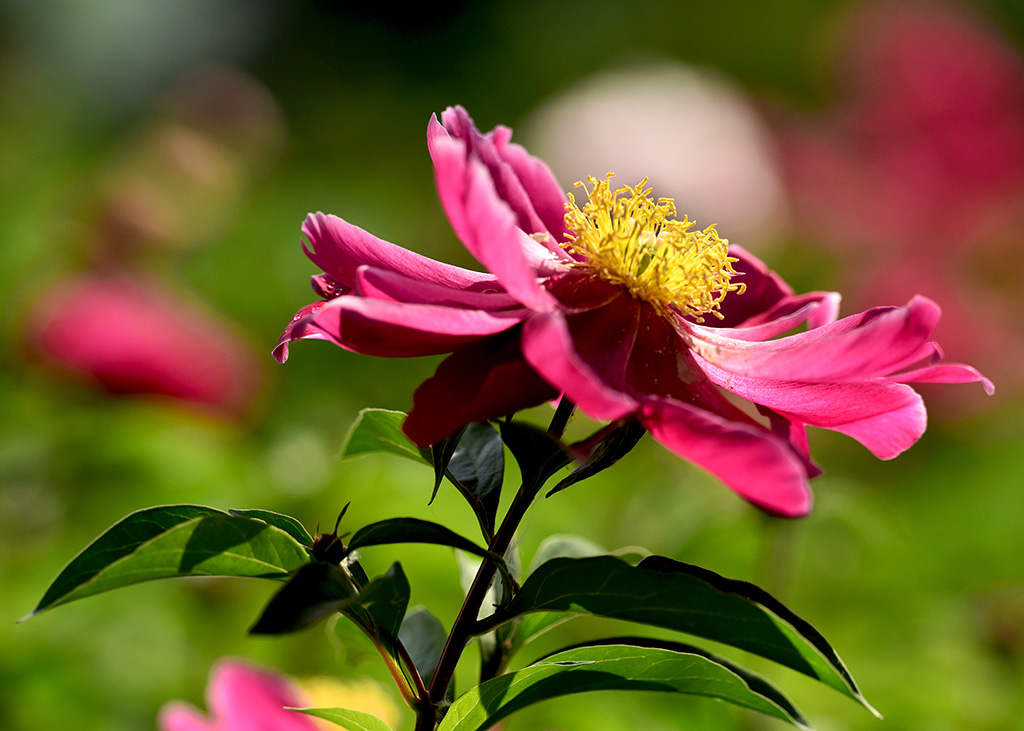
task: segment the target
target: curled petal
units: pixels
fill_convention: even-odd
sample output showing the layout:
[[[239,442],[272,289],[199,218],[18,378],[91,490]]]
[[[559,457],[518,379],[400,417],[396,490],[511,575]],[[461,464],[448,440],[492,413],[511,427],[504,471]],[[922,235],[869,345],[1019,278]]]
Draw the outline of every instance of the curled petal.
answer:
[[[465,246],[486,268],[500,279],[505,288],[523,304],[537,310],[547,309],[554,306],[554,300],[538,281],[539,273],[558,264],[553,254],[518,227],[514,213],[499,196],[485,165],[475,158],[468,156],[465,142],[449,137],[437,136],[431,146],[439,196],[454,231]]]
[[[523,358],[518,342],[518,331],[481,340],[455,353],[442,361],[434,375],[423,383],[414,393],[414,405],[403,427],[408,437],[421,446],[436,444],[469,423],[499,418],[553,399],[559,394],[533,370]]]
[[[743,398],[805,424],[834,430],[854,437],[881,459],[890,459],[911,446],[925,432],[926,414],[921,397],[908,386],[879,379],[858,382],[826,383],[774,380],[739,375],[721,370],[714,364],[697,358],[698,362],[712,382]]]
[[[512,168],[528,195],[543,225],[552,238],[549,248],[560,254],[563,250],[556,244],[565,240],[565,205],[567,198],[565,192],[558,183],[547,164],[530,154],[520,145],[512,143],[499,146],[498,155]]]
[[[365,354],[389,357],[405,357],[448,353],[476,340],[514,327],[520,321],[515,313],[492,314],[485,311],[424,304],[410,304],[348,296],[344,296],[310,309],[306,315],[291,325],[284,337],[291,340],[302,338],[328,339],[346,349]],[[287,352],[280,344],[277,351],[279,360],[287,356]]]
[[[928,340],[938,321],[940,311],[935,303],[923,297],[916,297],[904,308],[876,308],[806,332],[767,342],[747,342],[732,338],[728,329],[710,328],[684,323],[684,327],[692,335],[693,349],[701,358],[713,363],[723,373],[754,377],[762,379],[819,382],[858,380],[875,376],[885,376],[911,365],[934,354],[935,348]],[[724,382],[715,382],[729,389]]]
[[[613,421],[636,411],[637,403],[633,398],[607,384],[577,352],[565,318],[559,312],[537,313],[525,322],[523,330],[523,353],[527,361],[550,383],[560,390],[585,413],[595,419]]]
[[[949,363],[943,363],[905,372],[892,376],[889,380],[902,383],[958,383],[981,382],[986,393],[990,395],[994,393],[994,384],[973,367],[961,364]]]
[[[278,343],[273,352],[274,357],[278,362],[283,363],[287,361],[289,356],[289,343],[294,340],[301,339],[329,339],[340,345],[342,344],[336,339],[331,337],[317,326],[312,316],[324,306],[325,302],[315,302],[301,308],[293,317],[291,321],[284,331]]]
[[[798,517],[806,514],[811,510],[812,498],[803,461],[786,443],[764,428],[727,420],[704,410],[673,399],[649,400],[642,405],[639,415],[641,422],[655,439],[677,454],[708,471],[741,496],[766,511],[788,517]]]
[[[310,243],[310,247],[303,247],[308,257],[338,284],[347,289],[353,288],[355,273],[360,266],[367,265],[380,269],[399,272],[410,278],[456,289],[468,289],[488,286],[493,280],[493,276],[439,262],[380,239],[336,216],[317,213],[308,215],[301,229]]]
[[[414,279],[397,272],[361,266],[356,274],[355,291],[357,295],[374,299],[415,304],[432,304],[453,307],[473,308],[493,312],[512,309],[524,310],[517,300],[505,292],[496,278],[492,283],[493,289],[489,291],[478,291],[454,288]]]
[[[719,322],[720,327],[735,327],[769,310],[781,300],[794,294],[792,288],[782,280],[778,274],[768,269],[762,261],[739,246],[731,243],[728,255],[737,259],[733,266],[739,274],[734,281],[745,284],[747,290],[741,295],[729,295],[723,300],[720,313],[724,319]]]
[[[780,336],[806,322],[811,329],[821,327],[835,321],[838,310],[840,297],[838,293],[830,292],[816,292],[797,296],[785,297],[763,314],[746,319],[740,326],[726,328],[709,323],[702,326],[694,325],[694,329],[700,332],[706,330],[726,332],[711,333],[721,336],[726,335],[730,338],[744,341],[761,342]]]
[[[510,144],[511,129],[500,125],[488,134],[481,134],[464,108],[457,106],[448,108],[442,115],[442,123],[436,123],[436,117],[428,127],[428,147],[442,135],[436,128],[441,126],[445,133],[464,144],[468,157],[476,158],[485,166],[497,195],[515,215],[516,225],[528,234],[542,234],[547,248],[559,258],[569,258],[557,243],[564,240],[564,208],[566,196],[546,164],[530,155],[520,146]]]

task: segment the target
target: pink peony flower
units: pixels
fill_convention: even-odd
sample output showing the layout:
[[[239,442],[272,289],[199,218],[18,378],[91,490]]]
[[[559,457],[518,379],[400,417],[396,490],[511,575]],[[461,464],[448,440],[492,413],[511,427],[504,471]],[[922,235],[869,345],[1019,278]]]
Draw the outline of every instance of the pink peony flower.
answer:
[[[283,677],[257,669],[245,663],[236,661],[222,661],[213,669],[207,692],[207,701],[212,717],[207,717],[190,705],[178,702],[169,704],[160,711],[159,724],[161,731],[320,731],[313,718],[285,707],[302,707],[305,703],[299,691]]]
[[[807,424],[850,434],[883,460],[896,456],[919,438],[927,425],[923,401],[907,382],[989,382],[969,366],[942,363],[938,347],[928,339],[939,318],[939,307],[919,296],[903,307],[881,307],[836,322],[839,295],[823,292],[798,295],[754,256],[720,238],[713,226],[699,231],[687,220],[675,221],[672,201],[651,199],[644,183],[613,190],[608,180],[591,180],[585,204],[565,195],[546,165],[510,141],[511,131],[503,126],[481,135],[464,109],[451,108],[428,124],[428,140],[440,199],[456,235],[489,272],[480,273],[436,262],[381,240],[337,217],[311,214],[304,223],[308,257],[325,272],[313,278],[314,289],[327,300],[302,308],[284,333],[275,353],[284,362],[291,339],[323,338],[351,351],[390,357],[452,353],[418,389],[404,430],[418,445],[434,444],[469,422],[500,417],[563,394],[592,418],[610,421],[634,417],[663,445],[718,477],[741,496],[765,510],[787,516],[803,515],[812,507],[808,479],[821,473],[808,456]],[[804,324],[807,331],[778,337]]]
[[[259,388],[260,369],[253,353],[227,326],[178,297],[151,278],[128,272],[114,275],[84,275],[65,280],[44,294],[30,319],[25,335],[28,345],[59,370],[85,378],[115,394],[142,394],[163,396],[219,414],[238,414],[251,404]]]

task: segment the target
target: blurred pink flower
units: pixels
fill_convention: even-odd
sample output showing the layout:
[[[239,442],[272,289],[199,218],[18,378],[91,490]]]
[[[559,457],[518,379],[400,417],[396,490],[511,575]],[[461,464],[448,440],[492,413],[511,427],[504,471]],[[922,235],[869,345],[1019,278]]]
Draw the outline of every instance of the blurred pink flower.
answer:
[[[24,330],[29,347],[58,369],[88,379],[115,394],[144,394],[164,396],[220,414],[237,414],[251,404],[258,391],[261,370],[255,356],[227,326],[174,294],[154,280],[139,274],[124,273],[113,275],[81,275],[60,282],[41,297]]]
[[[161,731],[320,731],[313,718],[295,711],[286,710],[286,707],[301,707],[306,704],[299,691],[285,678],[237,661],[222,661],[213,669],[207,691],[207,702],[211,715],[207,717],[190,705],[178,702],[165,706],[160,713],[159,724]]]
[[[997,31],[969,12],[931,4],[873,4],[850,23],[840,69],[846,98],[821,120],[791,124],[780,140],[794,203],[807,235],[833,245],[844,254],[843,287],[855,304],[902,300],[925,287],[949,315],[936,331],[950,355],[975,361],[1000,382],[1023,385],[1019,363],[1024,354],[1024,331],[1019,314],[1019,289],[1024,270],[1020,232],[1024,226],[1024,60]]]
[[[355,352],[391,357],[452,353],[417,391],[404,430],[419,445],[434,444],[469,422],[497,418],[563,393],[591,418],[611,421],[634,416],[660,443],[717,476],[738,494],[767,511],[789,516],[805,514],[812,504],[807,480],[821,472],[808,458],[807,424],[850,434],[883,460],[895,456],[919,439],[927,423],[922,399],[906,383],[986,381],[971,367],[942,363],[938,348],[929,339],[940,312],[932,301],[916,296],[903,308],[877,308],[836,322],[839,298],[834,292],[798,295],[755,257],[719,238],[713,227],[692,231],[692,221],[675,221],[672,201],[650,199],[643,183],[613,191],[607,180],[592,180],[583,206],[566,197],[545,164],[510,142],[511,132],[504,126],[482,135],[462,108],[453,108],[429,122],[428,139],[440,199],[456,235],[490,273],[479,273],[436,262],[381,240],[336,217],[315,214],[306,219],[307,254],[325,273],[314,277],[314,289],[327,300],[302,308],[283,335],[276,353],[283,362],[291,339],[322,338]],[[772,339],[806,323],[810,330],[784,338]],[[723,391],[747,400],[749,408],[737,406]]]

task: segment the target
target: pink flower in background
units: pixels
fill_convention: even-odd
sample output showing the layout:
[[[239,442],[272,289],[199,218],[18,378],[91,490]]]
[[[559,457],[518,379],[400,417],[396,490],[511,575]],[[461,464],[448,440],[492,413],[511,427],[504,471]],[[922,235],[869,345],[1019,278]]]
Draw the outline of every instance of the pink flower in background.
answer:
[[[936,331],[950,355],[975,361],[1013,390],[1024,383],[1018,363],[1024,355],[1024,331],[1019,314],[1019,291],[1024,271],[1021,231],[1024,227],[1024,59],[995,29],[968,12],[933,5],[873,5],[861,12],[849,26],[840,66],[843,97],[833,110],[814,122],[791,123],[780,139],[795,207],[806,235],[834,246],[843,256],[843,288],[855,304],[901,300],[922,289],[933,294],[948,315]]]
[[[161,731],[320,731],[312,717],[290,710],[285,707],[303,707],[305,703],[298,689],[282,677],[237,661],[222,661],[213,669],[207,692],[207,703],[211,716],[206,716],[192,706],[182,703],[171,703],[160,712],[159,724]]]
[[[181,299],[150,278],[126,273],[117,275],[85,275],[63,281],[44,294],[26,326],[24,335],[30,347],[58,369],[90,380],[115,394],[160,395],[222,414],[237,414],[249,406],[257,394],[261,371],[254,355],[229,327]]]
[[[919,439],[927,423],[922,399],[906,383],[984,381],[971,367],[944,363],[931,337],[940,309],[928,299],[916,296],[904,307],[877,308],[837,321],[839,297],[834,293],[797,294],[755,257],[719,237],[713,226],[699,231],[687,220],[677,221],[672,201],[652,199],[642,183],[613,190],[608,180],[591,180],[582,204],[564,193],[545,164],[510,142],[511,132],[504,126],[482,135],[464,110],[454,107],[429,123],[428,142],[441,202],[459,239],[489,272],[479,273],[436,262],[381,240],[337,217],[315,214],[306,219],[307,254],[325,273],[314,277],[314,289],[326,299],[301,309],[284,333],[275,354],[285,361],[291,339],[326,339],[354,352],[393,357],[452,353],[417,391],[404,430],[418,445],[434,444],[469,422],[497,418],[562,394],[599,421],[635,418],[667,448],[711,472],[744,498],[770,512],[791,516],[805,514],[812,506],[808,480],[820,472],[808,457],[807,424],[849,434],[884,460],[895,456]],[[804,324],[810,329],[787,337],[778,337]],[[727,393],[749,402],[738,406]]]

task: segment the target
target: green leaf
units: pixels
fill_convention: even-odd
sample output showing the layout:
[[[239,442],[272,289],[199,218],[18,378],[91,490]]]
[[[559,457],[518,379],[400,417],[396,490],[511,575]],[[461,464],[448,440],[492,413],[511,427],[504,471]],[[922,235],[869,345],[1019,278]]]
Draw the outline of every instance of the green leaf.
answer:
[[[627,644],[603,644],[578,647],[558,652],[518,671],[489,680],[459,697],[449,709],[437,731],[484,731],[511,714],[534,703],[571,694],[601,690],[640,690],[670,692],[714,698],[769,715],[804,729],[810,728],[784,696],[762,679],[721,658],[685,645],[674,645],[674,649]]]
[[[528,577],[512,603],[483,625],[482,631],[522,614],[539,611],[597,615],[664,628],[716,641],[767,658],[818,680],[852,698],[877,715],[864,698],[836,652],[814,628],[761,589],[749,583],[727,579],[708,570],[656,556],[645,558],[636,568],[612,556],[573,559],[557,558],[544,564]]]
[[[54,580],[32,615],[55,606],[113,589],[154,579],[185,576],[232,576],[282,579],[309,559],[304,547],[286,532],[261,520],[229,515],[210,508],[185,505],[153,508],[133,513],[109,529],[79,554]]]
[[[340,566],[321,562],[312,562],[301,566],[281,589],[272,597],[254,626],[249,630],[250,634],[275,635],[289,633],[309,627],[353,602],[357,595],[357,591],[349,576]]]
[[[550,477],[571,462],[565,447],[559,440],[541,429],[526,423],[511,421],[499,423],[502,440],[509,449],[519,466],[525,491],[535,495]]]
[[[400,564],[396,561],[384,575],[376,577],[360,592],[357,603],[365,607],[375,626],[390,638],[394,638],[398,636],[407,609],[410,592],[410,586]]]
[[[538,547],[529,568],[530,574],[545,563],[555,558],[581,558],[605,555],[609,552],[599,545],[584,537],[572,534],[555,534],[544,539]]]
[[[302,524],[296,518],[268,510],[256,509],[233,509],[228,511],[230,515],[257,519],[283,530],[304,546],[311,547],[313,543],[313,538]]]
[[[423,607],[418,607],[406,616],[399,632],[399,638],[407,650],[415,668],[425,683],[429,684],[434,672],[447,639],[447,635],[441,622]]]
[[[609,425],[585,441],[571,445],[574,453],[582,452],[587,455],[570,474],[561,480],[547,494],[547,498],[568,487],[611,467],[632,450],[647,431],[637,420],[631,418]]]
[[[435,478],[429,503],[433,503],[447,470],[448,465],[456,450],[466,428],[464,426],[461,430],[445,438],[440,442],[433,445],[427,450],[423,450],[425,455],[429,457],[434,469]]]
[[[403,433],[402,426],[406,416],[404,412],[381,409],[363,409],[358,415],[347,435],[342,450],[342,457],[352,457],[366,454],[383,452],[397,455],[428,464],[432,464],[429,450],[422,450]]]
[[[347,547],[347,553],[369,546],[405,543],[421,543],[453,547],[496,562],[503,571],[507,571],[501,557],[439,524],[415,518],[393,518],[370,524],[358,530],[352,537]]]
[[[386,723],[372,714],[349,709],[337,708],[292,708],[288,710],[294,710],[329,721],[353,731],[392,731]]]
[[[500,436],[489,423],[474,423],[467,427],[448,465],[448,477],[470,504],[477,516],[485,536],[489,538],[493,535],[505,469],[504,446]]]

